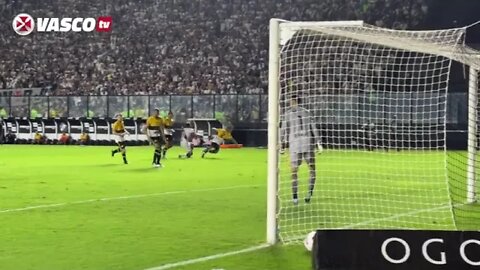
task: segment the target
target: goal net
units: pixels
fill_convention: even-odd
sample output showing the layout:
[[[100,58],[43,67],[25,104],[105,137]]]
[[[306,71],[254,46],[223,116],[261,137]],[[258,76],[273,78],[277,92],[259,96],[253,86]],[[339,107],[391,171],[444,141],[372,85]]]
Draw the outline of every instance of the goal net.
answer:
[[[478,211],[478,206],[465,204],[474,200],[466,195],[475,189],[476,161],[472,153],[478,145],[462,151],[463,158],[449,159],[447,153],[446,111],[448,86],[451,63],[455,60],[470,66],[477,79],[478,61],[474,51],[465,52],[464,39],[466,28],[432,31],[398,31],[380,28],[357,22],[329,22],[323,23],[271,21],[270,63],[269,176],[269,200],[268,237],[270,243],[278,235],[282,242],[293,242],[303,239],[308,232],[317,229],[364,229],[368,228],[389,229],[457,229],[457,216],[465,216],[464,222],[476,222],[467,213]],[[475,101],[479,83],[471,81],[470,87],[474,89]],[[478,111],[475,103],[474,114]]]
[[[458,122],[464,123],[464,137],[467,139],[462,150],[449,150],[447,153],[447,169],[449,180],[453,212],[456,223],[458,229],[465,230],[478,230],[480,223],[480,204],[478,204],[480,189],[480,174],[480,160],[478,156],[478,151],[480,147],[479,133],[480,129],[480,101],[478,97],[480,73],[471,66],[469,74],[469,88],[468,95],[458,102],[457,106],[453,105],[451,110],[461,110],[462,107],[466,115],[460,119],[454,119]]]

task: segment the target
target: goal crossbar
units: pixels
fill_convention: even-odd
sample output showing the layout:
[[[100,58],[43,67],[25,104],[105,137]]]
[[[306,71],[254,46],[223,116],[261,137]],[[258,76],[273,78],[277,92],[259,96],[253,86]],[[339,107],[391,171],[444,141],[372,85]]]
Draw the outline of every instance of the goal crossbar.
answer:
[[[300,22],[292,22],[292,24],[280,24],[280,31],[284,30],[297,31],[315,31],[324,33],[329,35],[336,36],[392,48],[434,55],[443,56],[472,67],[476,69],[480,69],[480,52],[462,45],[461,39],[466,33],[467,27],[446,30],[426,31],[394,31],[365,24],[360,21],[330,23]],[[441,43],[441,38],[446,35],[454,35],[459,38],[454,42]],[[278,21],[282,23],[287,21]],[[420,41],[419,38],[425,38]]]

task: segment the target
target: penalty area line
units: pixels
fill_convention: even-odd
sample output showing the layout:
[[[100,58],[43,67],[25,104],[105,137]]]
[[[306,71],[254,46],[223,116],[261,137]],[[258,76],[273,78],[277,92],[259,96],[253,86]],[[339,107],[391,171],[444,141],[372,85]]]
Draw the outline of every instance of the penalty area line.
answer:
[[[223,253],[208,256],[192,259],[167,264],[159,266],[146,269],[144,270],[165,270],[188,265],[204,262],[221,258],[247,253],[269,247],[271,246],[267,244],[262,244],[260,245],[254,246],[247,248],[239,250]]]
[[[112,197],[93,199],[84,200],[61,203],[47,204],[42,205],[30,206],[20,208],[2,209],[0,210],[0,214],[4,213],[19,212],[38,209],[57,208],[67,206],[85,204],[97,202],[101,202],[121,200],[135,199],[140,198],[155,197],[168,195],[183,194],[193,192],[203,192],[216,191],[237,189],[246,188],[252,188],[261,187],[265,185],[240,185],[238,186],[225,187],[202,189],[184,190],[163,192],[159,193],[142,194],[126,196]]]

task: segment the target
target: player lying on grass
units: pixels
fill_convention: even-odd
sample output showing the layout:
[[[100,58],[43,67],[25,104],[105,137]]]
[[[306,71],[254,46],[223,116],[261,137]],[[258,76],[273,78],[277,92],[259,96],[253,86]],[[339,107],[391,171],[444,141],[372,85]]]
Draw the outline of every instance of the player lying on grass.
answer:
[[[166,140],[164,132],[163,123],[163,119],[159,115],[159,109],[155,108],[153,114],[147,120],[144,132],[147,136],[149,140],[154,146],[154,154],[152,163],[153,167],[157,168],[162,167],[160,162],[162,151],[162,146],[165,144]]]
[[[117,114],[116,117],[117,120],[112,124],[112,133],[114,134],[115,138],[115,142],[117,143],[118,147],[117,149],[111,151],[111,155],[113,158],[115,154],[120,152],[122,155],[124,164],[128,164],[126,156],[126,154],[125,135],[126,135],[130,134],[125,129],[123,118],[122,114]]]
[[[173,112],[171,111],[169,111],[168,115],[163,119],[164,129],[164,130],[166,141],[165,145],[163,147],[163,159],[167,158],[166,157],[167,150],[171,148],[173,145],[173,131],[174,133],[173,126],[174,121],[173,116]]]
[[[290,106],[286,112],[284,118],[281,131],[283,141],[281,145],[286,145],[288,142],[289,147],[292,181],[292,196],[294,205],[298,204],[298,171],[303,159],[308,164],[310,173],[308,194],[305,198],[305,202],[309,203],[313,194],[316,178],[316,174],[315,157],[316,147],[321,147],[319,135],[309,111],[298,105],[301,101],[299,97],[295,95],[291,95]]]
[[[210,141],[206,146],[202,152],[202,156],[200,157],[204,158],[207,153],[217,154],[218,153],[220,149],[220,145],[224,143],[223,135],[219,133],[217,129],[213,128],[213,132],[216,133],[209,138],[211,140]],[[222,135],[222,137],[221,136],[219,135]]]
[[[233,137],[231,133],[232,132],[232,128],[231,127],[227,127],[224,129],[217,129],[216,131],[218,136],[223,139],[225,144],[238,144],[237,142]]]
[[[193,149],[195,145],[199,145],[201,138],[195,134],[195,130],[191,127],[189,123],[187,123],[184,128],[181,139],[181,146],[185,148],[187,152],[185,153],[187,154],[179,155],[179,158],[191,158],[193,154]]]

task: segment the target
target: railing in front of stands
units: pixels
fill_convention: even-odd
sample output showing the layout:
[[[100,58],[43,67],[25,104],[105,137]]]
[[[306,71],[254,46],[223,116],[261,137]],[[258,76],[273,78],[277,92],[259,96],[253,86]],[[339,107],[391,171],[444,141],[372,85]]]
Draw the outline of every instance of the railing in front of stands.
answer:
[[[170,111],[174,112],[176,123],[183,123],[190,118],[215,118],[221,121],[237,124],[263,124],[267,122],[268,96],[263,94],[239,95],[241,94],[213,95],[116,96],[38,96],[30,90],[30,95],[26,94],[19,96],[12,95],[8,96],[0,96],[0,117],[58,118],[67,117],[79,118],[84,117],[112,117],[119,112],[128,118],[146,118],[155,108],[159,108],[163,116]],[[399,114],[398,123],[407,125],[426,124],[425,115],[417,112],[416,107],[421,106],[437,106],[436,113],[441,113],[445,109],[440,101],[441,97],[426,97],[424,92],[418,99],[419,93],[410,93],[406,92],[398,93],[383,93],[373,101],[364,94],[344,94],[312,97],[308,104],[308,109],[316,113],[317,123],[330,124],[360,124],[372,116],[370,112],[376,113],[372,121],[389,121],[389,115]],[[455,125],[466,123],[468,98],[466,93],[448,93],[447,112],[446,123]],[[381,103],[386,100],[390,103],[388,105]],[[398,101],[397,105],[393,104],[391,100]],[[429,117],[433,119],[443,119],[440,117]],[[385,115],[378,116],[379,111]]]
[[[111,117],[120,112],[127,118],[146,118],[155,108],[159,109],[162,115],[166,115],[170,110],[174,113],[176,122],[183,123],[190,118],[214,118],[233,123],[259,123],[266,122],[268,103],[268,95],[169,95],[165,96],[14,96],[0,97],[0,117],[58,118],[67,117],[79,118],[84,117]]]

